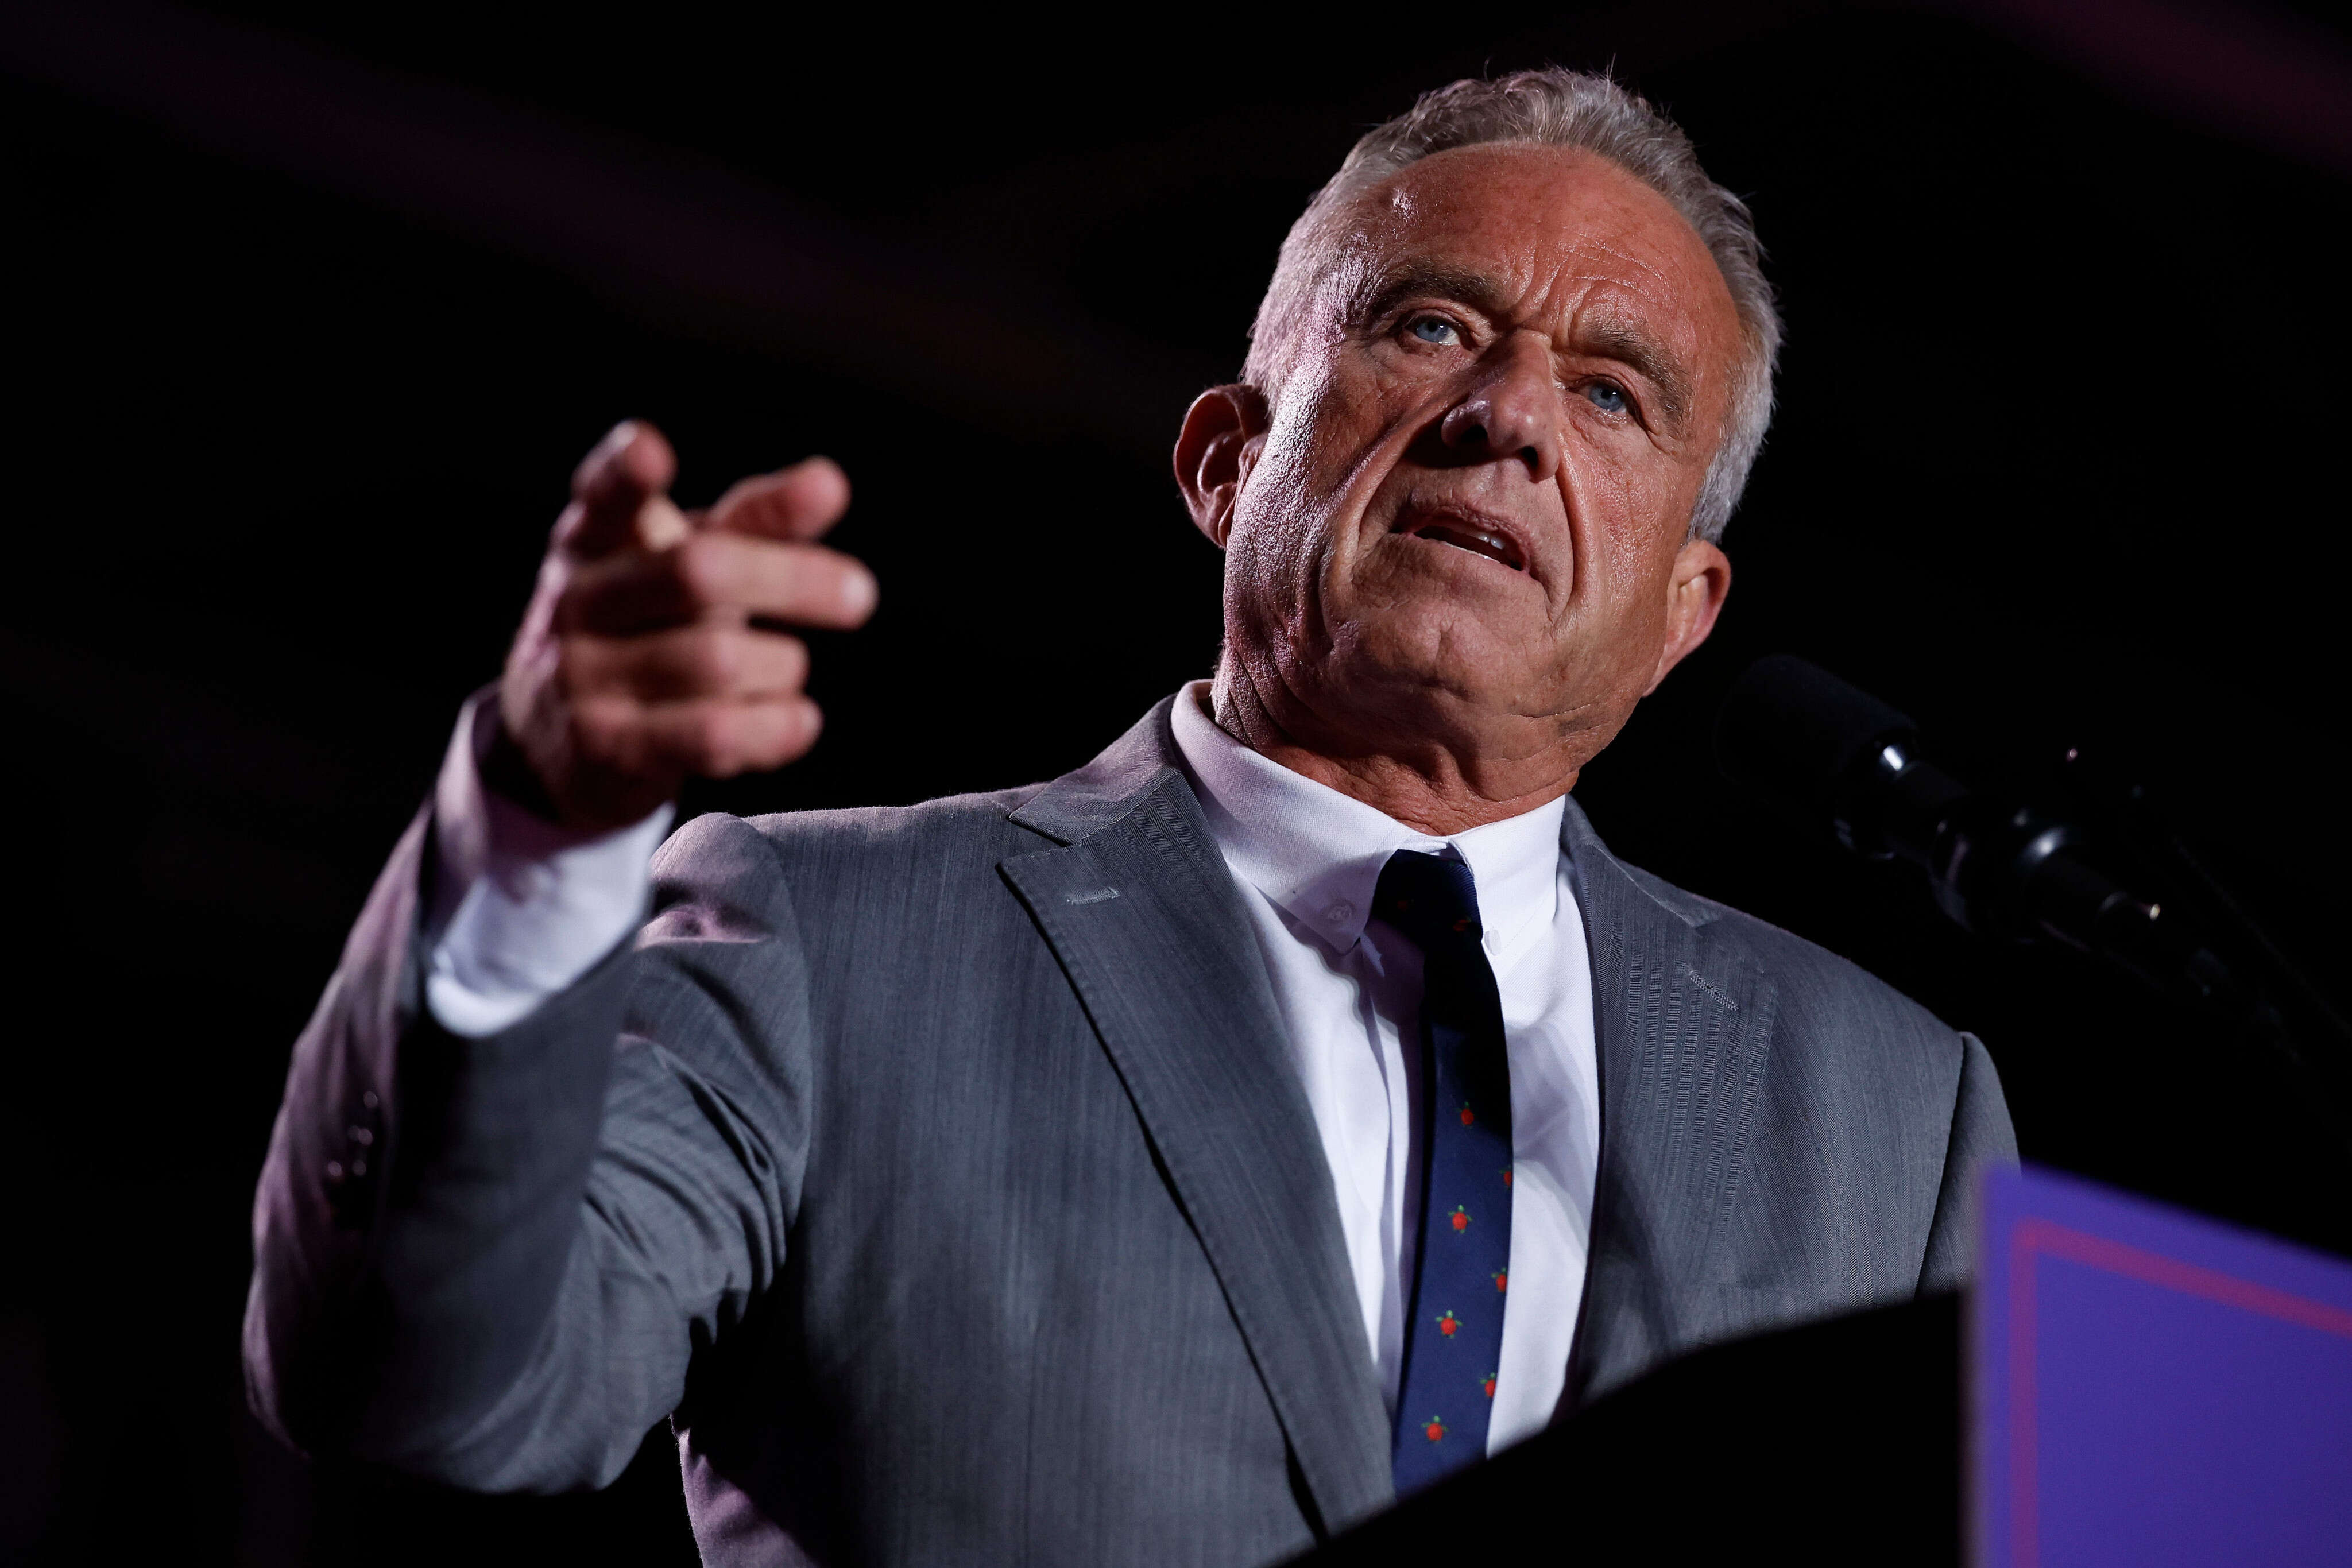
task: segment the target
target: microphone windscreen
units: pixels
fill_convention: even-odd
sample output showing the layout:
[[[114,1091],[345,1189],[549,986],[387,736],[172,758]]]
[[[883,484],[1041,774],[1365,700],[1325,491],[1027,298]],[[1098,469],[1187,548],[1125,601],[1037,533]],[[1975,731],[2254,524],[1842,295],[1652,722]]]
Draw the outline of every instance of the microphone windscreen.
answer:
[[[1727,777],[1744,787],[1822,804],[1832,803],[1839,786],[1859,760],[1893,741],[1915,737],[1917,727],[1906,715],[1815,665],[1793,655],[1775,654],[1759,660],[1734,684],[1719,712],[1715,737],[1718,763]]]

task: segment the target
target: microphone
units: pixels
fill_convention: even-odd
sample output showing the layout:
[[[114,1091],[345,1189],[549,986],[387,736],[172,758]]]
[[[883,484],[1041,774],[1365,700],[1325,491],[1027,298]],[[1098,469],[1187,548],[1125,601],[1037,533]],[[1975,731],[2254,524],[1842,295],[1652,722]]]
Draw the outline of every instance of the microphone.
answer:
[[[2141,899],[2081,856],[2089,835],[2083,825],[2036,807],[1996,800],[1976,793],[1922,758],[1917,726],[1900,711],[1801,658],[1774,654],[1758,661],[1734,685],[1720,710],[1716,734],[1718,763],[1732,781],[1828,820],[1843,845],[1871,859],[1906,861],[1926,872],[1937,906],[1967,930],[2010,940],[2047,940],[2107,958],[2147,984],[2196,1004],[2235,1028],[2260,1005],[2252,991],[2185,922],[2156,901]]]
[[[1979,795],[1922,758],[1918,728],[1907,716],[1802,659],[1776,654],[1758,661],[1735,683],[1720,711],[1715,737],[1719,765],[1731,780],[1830,821],[1842,843],[1869,859],[1906,861],[1926,872],[1937,905],[1966,930],[2013,941],[2050,941],[2105,958],[2148,987],[2194,1009],[2235,1047],[2272,1057],[2299,1105],[2341,1156],[2352,1154],[2352,1027],[2155,817],[2143,789],[2114,789],[2074,751],[2069,751],[2070,781],[2116,837],[2157,869],[2171,897],[2140,899],[2084,855],[2094,834],[2064,814]]]

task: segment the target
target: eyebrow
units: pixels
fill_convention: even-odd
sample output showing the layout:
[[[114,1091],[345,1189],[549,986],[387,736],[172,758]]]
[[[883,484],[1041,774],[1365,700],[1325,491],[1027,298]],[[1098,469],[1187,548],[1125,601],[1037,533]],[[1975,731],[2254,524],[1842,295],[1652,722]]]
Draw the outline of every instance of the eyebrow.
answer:
[[[1489,275],[1428,263],[1409,263],[1391,272],[1365,279],[1357,299],[1351,301],[1346,319],[1356,324],[1368,324],[1393,309],[1402,298],[1417,294],[1431,294],[1456,300],[1491,316],[1502,315],[1507,300],[1502,284]]]
[[[1690,394],[1687,378],[1670,350],[1634,322],[1612,314],[1578,324],[1579,346],[1587,351],[1626,364],[1655,387],[1663,420],[1676,434],[1684,430],[1688,421]]]
[[[1576,323],[1575,350],[1619,361],[1654,387],[1662,420],[1677,434],[1686,427],[1690,403],[1690,382],[1673,352],[1639,323],[1616,311],[1606,311]],[[1508,300],[1504,284],[1487,274],[1427,263],[1410,263],[1365,284],[1344,318],[1359,327],[1383,317],[1406,298],[1423,293],[1453,299],[1491,317],[1506,316]]]

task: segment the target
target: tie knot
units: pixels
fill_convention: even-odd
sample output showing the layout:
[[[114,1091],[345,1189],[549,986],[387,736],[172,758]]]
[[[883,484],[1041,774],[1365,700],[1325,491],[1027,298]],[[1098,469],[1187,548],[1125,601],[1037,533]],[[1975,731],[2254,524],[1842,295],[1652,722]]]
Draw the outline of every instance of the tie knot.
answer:
[[[1377,882],[1372,912],[1405,935],[1428,954],[1446,947],[1476,946],[1482,935],[1473,873],[1466,864],[1421,852],[1399,851],[1389,859]]]

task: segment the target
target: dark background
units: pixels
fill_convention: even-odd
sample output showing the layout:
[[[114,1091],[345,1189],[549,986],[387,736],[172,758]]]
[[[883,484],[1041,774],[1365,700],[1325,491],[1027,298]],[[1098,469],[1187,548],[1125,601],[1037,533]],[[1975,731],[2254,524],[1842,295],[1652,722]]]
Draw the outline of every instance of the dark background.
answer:
[[[858,486],[838,541],[877,568],[885,601],[868,631],[818,649],[829,735],[808,762],[690,801],[743,810],[898,800],[1038,779],[1076,766],[1214,655],[1219,559],[1183,519],[1163,457],[1190,394],[1231,372],[1281,234],[1357,134],[1443,80],[1537,63],[1608,66],[1682,118],[1716,176],[1753,201],[1790,325],[1779,421],[1727,541],[1740,580],[1720,629],[1588,772],[1578,796],[1621,853],[1844,952],[1990,1041],[2030,1157],[2346,1249],[2352,1208],[2292,1096],[2119,983],[2053,955],[1972,943],[1913,886],[1744,801],[1713,770],[1706,730],[1721,691],[1759,653],[1804,653],[1913,712],[1955,772],[2034,793],[2077,743],[2158,789],[2179,826],[2340,1001],[2345,774],[2341,370],[2352,343],[2342,240],[2352,199],[2352,47],[2313,10],[1989,5],[1557,7],[1546,21],[1336,12],[1298,23],[1223,10],[915,23],[876,7],[744,19],[395,6],[14,7],[0,23],[10,591],[0,621],[15,958],[0,1076],[0,1555],[14,1561],[460,1559],[499,1542],[577,1561],[670,1562],[688,1551],[665,1437],[604,1497],[474,1503],[307,1468],[245,1415],[236,1354],[250,1196],[289,1051],[378,862],[428,786],[457,703],[495,671],[572,463],[620,415],[649,416],[676,439],[689,505],[745,472],[826,451]]]

